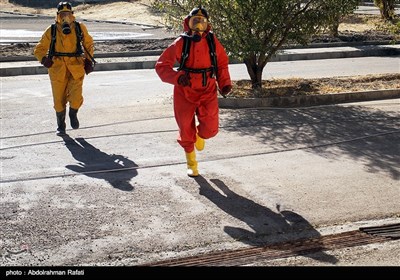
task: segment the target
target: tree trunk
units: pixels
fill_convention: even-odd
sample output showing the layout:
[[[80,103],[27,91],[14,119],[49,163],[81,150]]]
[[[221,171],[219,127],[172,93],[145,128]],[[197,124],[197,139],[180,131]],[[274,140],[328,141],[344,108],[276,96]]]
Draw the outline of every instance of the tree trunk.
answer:
[[[392,21],[393,19],[394,21],[394,0],[375,0],[374,2],[377,7],[379,8],[381,16],[383,19]]]
[[[385,19],[390,21],[394,20],[394,0],[383,0],[383,14]]]
[[[252,89],[261,89],[262,87],[262,77],[263,67],[260,67],[256,62],[256,56],[254,55],[250,57],[243,60],[247,68],[248,73],[250,77],[252,86]]]
[[[332,23],[330,27],[330,32],[333,37],[338,37],[339,35],[339,18],[338,20],[334,20],[336,21]]]

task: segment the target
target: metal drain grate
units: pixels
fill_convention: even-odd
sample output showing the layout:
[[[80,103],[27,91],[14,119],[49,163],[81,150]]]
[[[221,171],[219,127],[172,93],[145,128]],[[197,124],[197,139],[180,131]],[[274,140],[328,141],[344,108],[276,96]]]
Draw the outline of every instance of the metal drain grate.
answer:
[[[173,259],[166,260],[145,264],[142,266],[239,266],[263,260],[263,261],[309,254],[322,251],[359,246],[376,243],[380,243],[396,239],[400,237],[400,224],[371,227],[364,227],[357,230],[335,234],[306,239],[298,240],[271,245],[258,247],[253,247],[234,250],[215,252],[199,255]]]
[[[400,223],[397,224],[387,225],[371,227],[361,227],[360,230],[361,231],[371,235],[385,237],[393,239],[399,239],[400,237]]]

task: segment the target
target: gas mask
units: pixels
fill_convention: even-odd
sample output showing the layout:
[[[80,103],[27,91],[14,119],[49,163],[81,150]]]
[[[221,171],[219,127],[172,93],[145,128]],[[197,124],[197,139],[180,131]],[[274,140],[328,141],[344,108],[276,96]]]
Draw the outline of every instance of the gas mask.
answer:
[[[191,16],[189,20],[189,28],[193,31],[198,32],[201,34],[205,31],[206,31],[208,25],[208,21],[206,17],[202,16]]]
[[[70,24],[69,20],[65,19],[63,19],[62,22],[61,27],[62,25],[62,32],[65,34],[70,34],[71,32]]]
[[[208,25],[208,21],[206,17],[202,16],[191,16],[189,20],[189,27],[193,32],[192,40],[195,42],[197,42],[201,40],[202,33],[207,30]]]
[[[63,34],[70,34],[71,32],[71,26],[70,28],[71,23],[75,20],[73,14],[72,7],[70,2],[59,2],[57,6],[57,22],[61,24],[61,26]]]
[[[192,36],[192,40],[195,42],[199,42],[201,39],[201,34],[200,34],[196,32],[196,34],[195,32]]]
[[[59,16],[61,25],[62,31],[64,34],[69,34],[71,33],[71,29],[70,24],[72,23],[73,19],[72,20],[72,15],[64,15],[60,14]]]

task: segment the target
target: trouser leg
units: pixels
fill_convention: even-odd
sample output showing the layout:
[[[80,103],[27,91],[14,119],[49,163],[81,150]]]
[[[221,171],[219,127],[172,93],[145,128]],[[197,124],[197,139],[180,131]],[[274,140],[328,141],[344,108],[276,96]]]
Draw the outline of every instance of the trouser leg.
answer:
[[[194,149],[194,144],[196,141],[196,128],[195,117],[196,105],[187,101],[180,93],[175,92],[174,97],[174,113],[177,124],[179,128],[179,135],[177,140],[180,145],[184,149],[186,153],[191,153]]]

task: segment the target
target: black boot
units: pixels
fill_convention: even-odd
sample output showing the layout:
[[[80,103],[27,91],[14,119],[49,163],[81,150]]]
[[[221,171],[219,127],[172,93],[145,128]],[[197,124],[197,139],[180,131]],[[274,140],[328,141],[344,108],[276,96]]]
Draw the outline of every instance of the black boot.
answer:
[[[70,123],[72,128],[74,129],[78,129],[79,127],[79,122],[77,116],[78,109],[76,109],[70,108],[69,111]]]
[[[64,135],[67,133],[65,132],[66,128],[65,120],[66,114],[66,110],[65,110],[61,112],[56,112],[57,120],[57,130],[56,134],[60,136]]]

